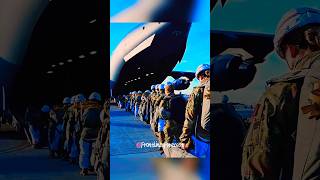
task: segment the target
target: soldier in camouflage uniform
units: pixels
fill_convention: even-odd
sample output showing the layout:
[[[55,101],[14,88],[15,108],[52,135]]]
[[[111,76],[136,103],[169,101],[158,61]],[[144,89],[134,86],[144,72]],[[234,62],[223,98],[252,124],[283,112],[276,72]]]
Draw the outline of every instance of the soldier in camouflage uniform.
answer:
[[[83,107],[84,110],[82,116],[82,130],[79,145],[80,143],[80,148],[79,165],[81,169],[81,170],[80,174],[84,176],[89,174],[88,173],[89,169],[92,169],[93,166],[91,164],[91,159],[93,144],[96,141],[100,127],[101,122],[100,121],[100,117],[101,107],[100,103],[101,101],[101,97],[99,93],[94,92],[88,97],[89,101],[86,102]]]
[[[72,137],[71,139],[71,134],[73,130],[73,126],[74,124],[72,120],[71,122],[71,118],[73,111],[73,107],[75,104],[75,100],[76,96],[72,96],[70,101],[71,105],[66,109],[64,114],[63,119],[65,125],[64,126],[64,133],[65,131],[64,138],[64,146],[63,159],[68,161],[71,150],[71,143]]]
[[[107,174],[108,174],[109,164],[109,154],[110,150],[109,143],[109,132],[110,128],[109,124],[110,120],[109,109],[109,103],[110,102],[106,101],[100,115],[100,119],[102,123],[102,127],[100,129],[97,140],[95,149],[94,168],[97,173],[97,179],[100,180],[104,180],[108,179]]]
[[[149,98],[150,92],[151,91],[147,90],[142,94],[141,99],[141,103],[139,109],[139,116],[141,121],[148,122],[149,118],[148,119],[149,113]]]
[[[165,137],[164,142],[168,143],[172,143],[174,139],[178,141],[180,136],[182,132],[182,128],[185,116],[184,115],[186,103],[184,98],[179,94],[180,95],[175,95],[174,92],[174,85],[171,83],[167,83],[165,87],[165,95],[166,95],[161,102],[159,106],[159,117],[165,120],[165,126],[163,131]]]
[[[135,102],[134,107],[134,114],[137,119],[139,115],[139,108],[141,103],[142,91],[138,91],[135,97],[135,99],[134,104]]]
[[[283,180],[288,179],[299,180],[320,179],[320,131],[318,127],[320,127],[320,100],[320,26],[320,12],[318,9],[306,8],[298,8],[290,11],[283,17],[279,24],[275,35],[274,42],[275,48],[279,56],[286,61],[290,69],[290,72],[279,77],[268,81],[268,87],[257,103],[243,148],[242,171],[243,179],[250,180]]]
[[[68,116],[65,114],[68,114],[68,111],[72,104],[72,98],[66,97],[63,100],[63,107],[62,124],[62,129],[61,140],[61,144],[62,144],[60,157],[64,159],[64,158],[68,158],[65,145],[66,141],[66,133],[67,119],[69,119],[65,117]]]
[[[63,105],[62,107],[58,105],[54,106],[52,110],[50,111],[49,116],[50,114],[49,130],[48,134],[49,138],[49,146],[50,153],[49,155],[54,158],[57,154],[58,157],[62,155],[63,150],[64,134],[64,124],[63,117],[66,109],[70,104],[70,100],[72,100],[68,97],[65,97],[63,101]]]
[[[161,102],[165,96],[164,91],[164,84],[160,84],[158,87],[158,96],[156,96],[156,98],[154,102],[155,114],[154,113],[153,126],[155,131],[156,137],[157,135],[160,143],[161,145],[164,141],[165,136],[164,133],[165,120],[161,118],[160,119],[159,106]],[[162,148],[159,149],[162,150]]]
[[[206,64],[203,64],[198,67],[195,75],[200,82],[200,85],[194,88],[189,97],[186,107],[185,115],[185,119],[183,127],[181,137],[180,135],[181,148],[187,150],[194,147],[192,146],[193,144],[191,137],[193,135],[195,135],[196,131],[195,132],[196,129],[199,134],[197,134],[203,138],[208,139],[209,139],[209,135],[207,131],[202,128],[203,127],[198,125],[201,124],[202,108],[203,99],[206,83],[207,85],[210,80],[210,65]]]
[[[75,99],[75,103],[72,107],[72,111],[70,115],[69,114],[69,118],[71,129],[71,135],[70,133],[71,141],[71,147],[69,157],[70,155],[70,163],[75,164],[77,163],[79,155],[79,143],[82,127],[82,123],[83,105],[85,102],[85,98],[82,94],[78,94]]]
[[[130,92],[129,101],[129,109],[130,113],[132,109],[132,102],[133,96],[133,92]]]
[[[146,106],[145,115],[146,113],[145,118],[146,123],[150,124],[150,108],[151,98],[150,94],[151,96],[151,92],[150,90],[146,90],[147,93],[145,97],[147,98],[145,98],[146,100]]]
[[[151,113],[150,111],[151,117],[150,122],[151,128],[155,134],[156,130],[157,132],[154,121],[156,109],[155,104],[157,98],[159,94],[159,92],[158,88],[159,84],[158,84],[154,86],[155,90],[154,91],[150,96],[151,100],[150,99],[151,103],[151,109],[150,107],[151,111],[150,109]]]
[[[131,112],[135,112],[134,111],[135,107],[134,109],[135,105],[135,99],[137,92],[135,91],[133,91],[131,97],[130,102],[130,106]]]
[[[155,85],[152,85],[151,88],[151,92],[149,96],[149,109],[148,107],[149,111],[149,115],[150,125],[153,117],[153,101],[154,97],[156,94]]]
[[[129,94],[125,96],[125,108],[127,112],[131,110],[129,110],[130,108],[130,101],[131,91]]]

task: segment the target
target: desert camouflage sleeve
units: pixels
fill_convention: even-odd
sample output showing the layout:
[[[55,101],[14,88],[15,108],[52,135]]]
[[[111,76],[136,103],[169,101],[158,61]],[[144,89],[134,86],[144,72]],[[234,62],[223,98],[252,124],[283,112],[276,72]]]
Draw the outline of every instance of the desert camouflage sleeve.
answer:
[[[198,117],[202,101],[203,88],[199,87],[195,87],[189,97],[186,107],[185,115],[185,119],[183,127],[181,136],[180,137],[180,141],[183,143],[187,143],[193,132],[194,134],[194,129],[196,120]]]

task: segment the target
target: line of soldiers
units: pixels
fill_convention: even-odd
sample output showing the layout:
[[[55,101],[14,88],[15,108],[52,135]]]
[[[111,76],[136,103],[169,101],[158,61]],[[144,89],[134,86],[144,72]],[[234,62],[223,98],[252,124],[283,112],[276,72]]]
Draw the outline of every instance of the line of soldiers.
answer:
[[[88,175],[89,171],[96,171],[98,175],[98,179],[106,179],[107,170],[109,165],[108,163],[109,149],[109,140],[108,136],[109,128],[109,105],[107,100],[102,107],[101,103],[102,99],[99,93],[93,91],[88,98],[88,101],[81,93],[70,98],[66,96],[63,100],[62,105],[55,105],[51,108],[47,105],[43,106],[38,114],[35,108],[28,107],[25,116],[29,129],[29,134],[34,148],[39,148],[46,145],[48,146],[50,158],[61,158],[68,161],[72,164],[77,164],[78,162],[81,169],[80,175]],[[46,142],[44,145],[41,141]]]
[[[187,150],[191,153],[199,157],[209,157],[210,151],[209,145],[210,143],[210,130],[211,126],[210,117],[210,65],[206,64],[202,64],[197,69],[195,74],[201,85],[195,87],[187,100],[187,96],[180,94],[175,94],[174,91],[178,85],[174,82],[169,82],[165,84],[151,85],[151,91],[147,90],[145,92],[139,91],[130,92],[128,95],[124,95],[119,101],[119,107],[125,107],[126,111],[130,111],[133,112],[136,118],[149,124],[155,135],[158,139],[160,144],[169,143],[180,143],[182,149]],[[164,150],[160,147],[161,155]]]

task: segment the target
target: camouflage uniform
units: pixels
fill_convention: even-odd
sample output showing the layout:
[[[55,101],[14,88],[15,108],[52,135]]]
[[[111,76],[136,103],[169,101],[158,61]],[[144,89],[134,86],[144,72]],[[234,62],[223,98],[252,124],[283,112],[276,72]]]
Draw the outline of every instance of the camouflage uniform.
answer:
[[[149,96],[149,102],[150,100],[149,105],[149,114],[150,118],[149,116],[150,122],[150,124],[153,118],[154,112],[154,103],[155,97],[157,93],[156,91],[152,91],[150,95]]]
[[[191,147],[192,142],[191,141],[191,136],[196,133],[195,132],[196,123],[201,119],[202,111],[203,94],[204,92],[205,87],[205,83],[203,83],[198,86],[194,88],[189,97],[186,107],[185,115],[185,119],[183,127],[181,136],[180,137],[180,142],[182,143],[186,143],[187,149]],[[207,134],[203,135],[201,136],[207,136]]]
[[[126,111],[131,111],[129,110],[130,108],[130,95],[126,95],[125,100],[125,107]]]
[[[135,117],[138,117],[139,115],[139,108],[141,103],[141,99],[142,95],[141,94],[137,94],[135,98],[134,105],[134,113]]]
[[[68,142],[72,144],[70,145],[69,143],[70,148],[70,153],[69,155],[71,159],[72,163],[75,163],[78,158],[79,154],[79,141],[82,127],[81,126],[82,119],[83,109],[81,104],[76,104],[71,107],[71,112],[69,115],[68,125],[67,126],[69,125],[70,132],[70,141]]]
[[[154,101],[154,114],[152,122],[153,122],[154,131],[157,132],[158,132],[158,126],[159,110],[159,106],[161,101],[165,96],[166,95],[162,92],[160,92],[156,95],[158,96],[153,97],[155,98]]]
[[[212,118],[210,116],[210,104],[211,106],[210,99],[210,80],[209,80],[205,83],[204,87],[205,85],[203,96],[202,112],[201,117],[201,127],[206,131],[209,133],[210,133],[211,127],[211,120]]]
[[[151,101],[151,95],[150,97],[151,93],[152,92],[148,93],[147,94],[145,100],[146,98],[146,108],[145,112],[146,114],[145,118],[147,123],[150,123],[150,109],[151,105],[150,107]]]
[[[133,93],[130,97],[130,109],[133,113],[134,111],[134,107],[135,101],[134,103],[135,99],[135,95]]]
[[[141,103],[139,108],[139,112],[140,120],[143,121],[148,121],[148,117],[149,113],[147,112],[149,112],[148,108],[149,100],[148,102],[149,98],[149,93],[145,92],[144,92],[141,97]]]
[[[107,171],[109,168],[109,154],[110,150],[109,143],[109,132],[110,128],[109,124],[110,120],[109,111],[109,102],[105,102],[104,108],[100,115],[100,118],[102,122],[102,125],[99,131],[95,149],[94,168],[97,173],[97,179],[99,180],[103,180],[107,179]]]
[[[71,119],[72,113],[73,113],[72,106],[71,106],[66,109],[66,110],[63,117],[64,125],[64,140],[65,138],[64,145],[64,158],[67,159],[71,150],[71,134],[73,130],[74,123]]]
[[[54,156],[55,154],[53,153],[58,153],[59,156],[60,154],[62,149],[63,133],[64,133],[63,128],[63,119],[64,111],[63,107],[61,107],[55,106],[54,109],[49,112],[49,116],[50,116],[49,120],[48,137],[48,141],[49,145],[48,146],[50,153],[50,155]]]
[[[316,179],[320,179],[320,169],[319,165],[320,159],[319,153],[320,137],[319,124],[320,106],[320,75],[319,71],[320,65],[320,51],[314,52],[297,62],[294,70],[278,78],[273,79],[268,82],[269,86],[258,102],[251,120],[252,121],[244,144],[243,154],[242,171],[243,178],[249,180],[272,179],[292,179],[297,180]]]
[[[84,108],[82,120],[82,129],[81,136],[79,144],[80,144],[80,151],[79,164],[81,169],[87,169],[91,167],[91,164],[90,159],[91,161],[92,147],[93,144],[96,140],[100,127],[100,117],[101,107],[99,103],[93,101],[89,101],[85,103],[83,108]]]
[[[180,95],[176,95],[173,93],[169,95],[164,97],[159,106],[159,116],[166,121],[166,124],[164,128],[165,142],[170,143],[172,143],[174,138],[178,140],[182,130],[182,126],[184,119],[184,112],[186,103],[185,102],[184,98]]]

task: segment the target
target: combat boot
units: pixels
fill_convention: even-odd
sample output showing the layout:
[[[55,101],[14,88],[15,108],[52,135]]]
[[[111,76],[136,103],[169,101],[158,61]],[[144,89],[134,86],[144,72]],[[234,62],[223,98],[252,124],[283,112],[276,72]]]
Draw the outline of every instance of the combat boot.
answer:
[[[160,131],[159,134],[159,140],[161,147],[159,149],[161,156],[164,152],[162,146],[165,141],[165,135],[163,131]]]
[[[87,176],[88,174],[88,170],[89,169],[85,168],[81,170],[80,173],[81,176]]]

